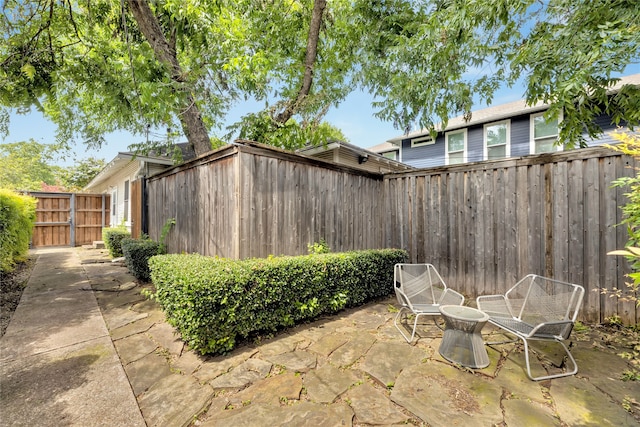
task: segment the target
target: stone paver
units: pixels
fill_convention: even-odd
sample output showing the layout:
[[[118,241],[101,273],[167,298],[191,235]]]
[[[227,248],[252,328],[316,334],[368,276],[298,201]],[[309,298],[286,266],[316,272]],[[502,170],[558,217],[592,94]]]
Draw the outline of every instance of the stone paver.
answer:
[[[579,364],[578,376],[539,382],[529,381],[524,370],[524,354],[514,344],[489,349],[490,366],[477,371],[456,368],[437,353],[442,333],[433,327],[421,332],[415,341],[408,345],[393,325],[395,298],[390,298],[290,329],[267,340],[242,346],[224,356],[202,356],[190,350],[168,324],[156,301],[144,299],[140,291],[151,286],[137,284],[123,266],[106,263],[79,264],[77,254],[99,259],[95,251],[61,250],[60,260],[45,267],[37,264],[18,311],[0,343],[1,425],[77,425],[255,426],[446,425],[499,425],[505,427],[528,425],[638,425],[640,407],[632,403],[640,394],[640,383],[620,381],[621,372],[631,367],[612,350],[587,341],[574,343],[572,351]],[[536,372],[546,372],[534,356],[533,361]],[[636,417],[624,410],[623,403],[635,411]],[[484,333],[495,335],[488,324]]]
[[[372,335],[366,334],[358,334],[350,337],[350,340],[333,352],[330,357],[331,362],[337,366],[344,367],[351,365],[361,358],[372,347],[376,340]]]
[[[292,406],[277,407],[261,404],[248,406],[239,411],[235,412],[227,418],[211,420],[201,425],[205,427],[271,427],[275,426],[304,427],[312,426],[325,427],[343,426],[347,427],[352,426],[353,412],[347,404],[338,404],[329,406],[307,402],[303,402]]]
[[[421,349],[408,345],[401,345],[397,342],[377,342],[368,351],[360,368],[367,373],[383,387],[392,386],[395,382],[399,374],[405,369],[420,362],[426,355]]]
[[[149,389],[157,382],[166,377],[170,376],[172,373],[170,366],[166,363],[165,357],[154,352],[124,366],[134,394],[138,397]]]
[[[288,353],[281,354],[264,358],[275,365],[283,366],[285,369],[297,372],[307,372],[310,370],[315,368],[317,363],[317,356],[310,352],[303,350],[301,351],[295,351]]]
[[[355,387],[347,392],[344,399],[347,400],[354,411],[358,422],[370,425],[379,425],[402,424],[408,421],[410,417],[401,412],[396,405],[392,403],[386,394],[366,383]]]
[[[140,359],[155,351],[159,348],[157,344],[152,341],[149,337],[143,334],[138,334],[115,341],[113,342],[123,363],[125,365]]]
[[[560,419],[569,425],[592,426],[636,426],[640,425],[621,405],[613,403],[605,395],[598,393],[598,391],[588,380],[574,377],[566,377],[559,381],[554,381],[550,389],[551,396],[556,406]]]
[[[304,378],[304,382],[309,399],[317,403],[330,403],[347,390],[352,385],[356,383],[358,379],[351,371],[343,371],[329,364],[325,365],[307,373]]]
[[[184,426],[189,424],[195,416],[199,414],[205,409],[213,395],[213,389],[207,384],[201,386],[193,377],[174,374],[163,378],[157,382],[139,398],[140,409],[148,425],[153,426]]]
[[[249,359],[229,372],[218,377],[209,383],[215,390],[228,389],[241,389],[254,382],[267,376],[272,368],[272,364],[268,362],[257,359]]]
[[[460,371],[453,367],[437,362],[428,362],[412,366],[402,372],[397,379],[391,395],[392,401],[408,410],[430,425],[482,425],[486,426],[498,424],[504,420],[500,406],[502,388],[479,377]]]
[[[552,411],[547,407],[538,402],[534,402],[518,399],[511,399],[503,401],[503,406],[505,414],[504,418],[507,426],[512,427],[548,426],[560,426],[561,424],[559,419],[553,415]]]
[[[238,393],[233,395],[228,398],[228,403],[234,407],[239,407],[248,404],[270,404],[277,407],[282,402],[287,402],[293,400],[299,400],[303,385],[302,377],[291,372],[287,372],[260,380]]]

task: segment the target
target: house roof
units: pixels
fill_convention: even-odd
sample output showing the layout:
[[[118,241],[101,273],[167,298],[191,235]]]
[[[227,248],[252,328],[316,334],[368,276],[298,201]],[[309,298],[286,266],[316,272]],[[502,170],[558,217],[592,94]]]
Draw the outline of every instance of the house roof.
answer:
[[[356,156],[360,156],[367,160],[364,161],[374,161],[385,166],[387,169],[398,171],[412,169],[414,168],[404,163],[389,159],[373,151],[359,147],[349,143],[338,141],[330,141],[327,145],[313,146],[309,146],[296,150],[297,153],[309,156],[313,156],[333,150],[341,150],[349,152]]]
[[[398,150],[398,146],[389,142],[385,142],[371,147],[369,147],[366,149],[375,153],[384,153],[392,151],[396,151]]]
[[[174,164],[173,159],[166,157],[159,157],[135,155],[134,153],[128,152],[119,152],[116,157],[107,164],[84,188],[87,189],[98,186],[98,185],[123,169],[133,161],[142,161],[155,164],[170,166]]]
[[[546,110],[549,106],[548,104],[539,102],[534,105],[527,105],[525,100],[518,100],[508,103],[489,107],[472,112],[471,119],[467,122],[463,116],[458,116],[450,119],[445,130],[449,131],[474,125],[488,123],[523,114],[528,114]],[[622,86],[627,84],[640,85],[640,73],[623,77],[608,91],[611,93],[617,92]],[[387,142],[398,146],[403,140],[425,135],[429,133],[429,129],[422,129],[389,139]],[[441,131],[440,125],[436,125],[436,130]]]
[[[119,152],[116,157],[112,160],[100,171],[97,176],[85,186],[84,189],[89,189],[98,185],[126,167],[134,160],[158,165],[173,166],[175,162],[169,152],[165,151],[157,155],[153,151],[148,155],[138,155],[134,152]],[[174,145],[181,150],[183,161],[187,161],[197,157],[193,148],[189,143],[180,143]]]

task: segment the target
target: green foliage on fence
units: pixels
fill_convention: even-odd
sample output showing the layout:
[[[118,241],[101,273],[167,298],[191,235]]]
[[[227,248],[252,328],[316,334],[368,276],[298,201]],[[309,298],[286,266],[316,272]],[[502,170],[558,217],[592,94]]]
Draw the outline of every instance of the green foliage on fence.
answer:
[[[106,247],[113,258],[116,258],[124,256],[122,250],[121,244],[122,240],[132,237],[130,233],[125,227],[114,227],[112,228],[104,228],[102,231],[102,238]]]
[[[406,262],[407,252],[395,249],[384,249],[292,257],[273,257],[265,259],[229,260],[193,255],[161,255],[149,259],[152,280],[156,288],[154,296],[159,302],[166,314],[169,322],[178,329],[185,341],[194,349],[203,354],[224,353],[234,348],[238,342],[262,333],[268,333],[312,319],[324,314],[334,313],[343,308],[358,306],[373,299],[393,294],[393,265],[400,262]]]
[[[130,273],[138,279],[147,282],[151,280],[148,264],[148,260],[153,256],[164,253],[163,246],[159,243],[149,239],[132,239],[126,238],[121,241],[121,246],[126,265]]]
[[[31,239],[36,218],[36,213],[37,199],[29,196],[20,195],[10,190],[0,189],[0,273],[12,271],[16,262],[24,260],[28,252],[29,244]]]

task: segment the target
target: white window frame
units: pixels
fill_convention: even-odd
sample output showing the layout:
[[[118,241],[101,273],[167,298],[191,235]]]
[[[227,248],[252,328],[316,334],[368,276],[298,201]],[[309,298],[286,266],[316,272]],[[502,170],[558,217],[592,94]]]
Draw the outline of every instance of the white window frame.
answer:
[[[115,227],[118,225],[117,222],[117,213],[118,209],[117,200],[117,192],[118,194],[117,188],[114,188],[111,192],[111,227]]]
[[[495,125],[506,124],[505,158],[510,158],[510,150],[511,142],[510,138],[511,124],[511,119],[494,122],[485,124],[483,127],[483,160],[501,160],[499,159],[488,159],[487,128]]]
[[[429,135],[425,136],[423,136],[411,139],[411,146],[412,148],[424,146],[431,145],[435,144],[435,140]]]
[[[382,156],[388,159],[396,161],[398,160],[398,151],[394,151],[396,150],[392,151],[388,151],[381,154]],[[388,155],[393,153],[393,157],[389,157]]]
[[[530,115],[530,149],[529,154],[536,154],[536,143],[534,135],[535,135],[535,129],[534,118],[537,117],[542,116],[547,112],[546,111],[535,113]],[[558,116],[558,130],[557,137],[559,137],[559,125],[563,119],[563,115],[561,111]],[[564,151],[564,145],[557,145],[555,151]]]
[[[450,154],[448,142],[449,138],[449,135],[463,133],[464,143],[463,150],[461,150],[463,154],[463,163],[467,163],[468,153],[468,133],[466,128],[460,129],[448,132],[445,133],[445,164],[449,166],[449,154]],[[459,149],[458,151],[454,151],[454,153],[459,153],[460,151]]]
[[[132,182],[128,179],[124,181],[123,196],[123,202],[124,206],[123,211],[123,218],[126,225],[129,225],[130,221],[130,193],[131,187],[130,182]]]

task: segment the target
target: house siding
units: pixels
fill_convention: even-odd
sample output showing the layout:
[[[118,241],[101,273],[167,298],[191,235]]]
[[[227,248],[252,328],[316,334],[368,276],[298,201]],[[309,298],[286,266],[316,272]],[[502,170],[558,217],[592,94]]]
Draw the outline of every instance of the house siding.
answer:
[[[445,135],[441,133],[437,136],[435,144],[418,147],[411,147],[411,138],[403,139],[401,143],[401,162],[417,168],[425,168],[445,165]],[[521,157],[531,154],[531,112],[509,118],[510,124],[510,157]],[[473,125],[467,128],[467,162],[475,162],[484,160],[484,123]],[[597,125],[601,127],[604,133],[600,138],[592,139],[584,134],[588,147],[617,142],[610,134],[619,127],[612,123],[609,115],[601,114],[594,120]],[[626,123],[621,123],[622,127]]]
[[[438,135],[435,144],[428,145],[417,147],[411,147],[411,139],[404,139],[402,142],[402,151],[401,149],[402,162],[406,163],[413,167],[422,168],[443,165],[445,162],[445,152],[444,135]]]
[[[135,175],[140,166],[140,161],[132,161],[124,168],[97,186],[91,189],[92,192],[101,193],[112,195],[113,190],[116,189],[116,211],[111,213],[110,221],[112,226],[117,226],[123,223],[125,206],[124,202],[125,184],[126,179],[130,181],[130,185],[136,179]],[[130,211],[128,215],[129,220],[125,224],[130,227]],[[131,186],[129,192],[129,199],[131,199]],[[131,200],[129,200],[129,210],[131,205]]]
[[[511,142],[510,153],[510,157],[518,157],[530,154],[530,115],[516,117],[511,119],[511,125],[510,136]]]
[[[468,162],[474,162],[483,160],[483,126],[473,126],[468,129],[467,134],[467,156]]]
[[[600,114],[594,121],[605,133],[597,139],[593,139],[584,134],[586,142],[589,147],[605,144],[613,144],[619,142],[612,137],[611,133],[619,128],[619,127],[612,123],[611,117],[605,114]],[[625,126],[626,126],[626,122],[621,122],[620,127]]]

